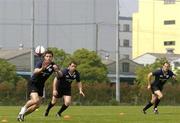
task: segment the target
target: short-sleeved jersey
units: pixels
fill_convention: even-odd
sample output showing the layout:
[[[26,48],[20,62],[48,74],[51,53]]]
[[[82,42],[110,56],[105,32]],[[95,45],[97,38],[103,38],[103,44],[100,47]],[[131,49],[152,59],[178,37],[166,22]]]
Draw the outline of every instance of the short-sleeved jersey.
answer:
[[[59,78],[58,79],[58,88],[67,89],[71,89],[71,84],[73,80],[76,80],[76,82],[80,82],[80,74],[76,69],[73,74],[71,74],[69,73],[69,69],[66,68],[62,70],[62,72],[63,76]]]
[[[42,72],[42,73],[37,74],[33,74],[31,78],[31,81],[36,82],[38,82],[40,85],[40,82],[43,86],[45,82],[54,71],[53,67],[54,63],[53,62],[43,71]],[[42,60],[40,61],[36,64],[35,68],[41,68],[42,66],[43,61]]]
[[[165,75],[162,70],[163,69],[159,69],[155,71],[151,74],[155,77],[155,79],[152,84],[152,86],[154,86],[163,87],[163,86],[169,78],[170,78],[175,74],[170,70],[169,69]]]

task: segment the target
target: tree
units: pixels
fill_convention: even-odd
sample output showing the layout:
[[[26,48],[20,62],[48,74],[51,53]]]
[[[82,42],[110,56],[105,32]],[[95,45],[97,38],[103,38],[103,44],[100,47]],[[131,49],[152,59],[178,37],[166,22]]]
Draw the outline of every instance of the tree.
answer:
[[[80,49],[76,50],[73,54],[71,58],[73,61],[73,59],[79,64],[77,69],[80,71],[81,75],[81,79],[87,82],[106,82],[108,81],[107,74],[108,72],[106,66],[102,63],[100,57],[96,54],[97,53],[93,51],[89,51],[86,49]]]
[[[68,57],[71,55],[69,54],[67,54],[64,50],[56,48],[52,47],[54,48],[47,48],[52,51],[54,55],[54,62],[60,66],[64,66],[64,64],[67,64],[65,62]]]
[[[5,60],[1,59],[0,60],[0,69],[1,67],[0,72],[0,83],[5,82],[5,81],[10,83],[14,83],[12,84],[15,85],[19,78],[16,73],[16,66],[11,64]]]

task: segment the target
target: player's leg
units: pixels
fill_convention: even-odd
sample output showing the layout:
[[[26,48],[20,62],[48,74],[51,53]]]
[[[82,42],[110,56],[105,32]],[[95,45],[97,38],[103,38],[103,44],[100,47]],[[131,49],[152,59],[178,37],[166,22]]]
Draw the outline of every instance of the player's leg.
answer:
[[[143,113],[146,114],[146,110],[151,107],[154,103],[156,99],[156,95],[154,94],[152,94],[151,102],[150,100],[145,107],[143,109]]]
[[[58,99],[57,97],[53,96],[52,95],[52,99],[49,103],[45,113],[44,116],[48,116],[50,110],[56,103]]]
[[[64,101],[63,105],[62,105],[60,110],[58,111],[57,116],[61,116],[62,112],[64,112],[68,107],[71,103],[71,96],[67,95],[64,95],[63,98],[63,103]]]
[[[155,91],[155,93],[157,96],[156,101],[155,99],[154,109],[154,113],[157,114],[158,114],[158,111],[157,106],[159,105],[161,98],[162,100],[163,95],[161,91],[160,90],[156,90],[158,91]]]
[[[39,104],[39,98],[38,93],[34,92],[30,94],[30,101],[29,99],[26,103],[21,109],[18,115],[17,120],[21,122],[22,121],[24,121],[24,117],[25,113],[29,112],[29,108],[33,106],[34,108],[34,104],[35,106],[38,102]]]
[[[37,92],[33,97],[32,95],[32,99],[34,103],[34,104],[27,108],[27,110],[25,114],[23,115],[27,115],[31,113],[37,109],[38,108],[39,108],[42,102],[42,97],[38,96]]]

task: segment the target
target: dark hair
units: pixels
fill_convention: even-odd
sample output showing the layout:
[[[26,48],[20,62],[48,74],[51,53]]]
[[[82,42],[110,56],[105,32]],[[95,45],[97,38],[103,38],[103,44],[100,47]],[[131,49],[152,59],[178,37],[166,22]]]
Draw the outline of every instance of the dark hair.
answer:
[[[163,64],[163,65],[168,64],[169,65],[171,64],[167,61],[166,60]]]
[[[49,50],[45,51],[45,52],[43,56],[45,56],[47,54],[51,54],[53,57],[53,52]]]
[[[73,64],[78,65],[76,61],[71,61],[70,60],[69,65]]]

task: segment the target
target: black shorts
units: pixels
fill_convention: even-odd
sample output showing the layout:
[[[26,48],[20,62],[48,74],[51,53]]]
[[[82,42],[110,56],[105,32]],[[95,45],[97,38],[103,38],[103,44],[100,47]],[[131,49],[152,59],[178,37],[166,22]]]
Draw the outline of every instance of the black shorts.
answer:
[[[151,90],[154,95],[154,92],[158,90],[162,91],[162,87],[156,86],[151,85]]]
[[[71,96],[71,89],[69,88],[58,88],[57,91],[58,91],[58,95],[54,97],[59,98],[60,98],[64,96],[64,95],[69,96]]]
[[[29,97],[32,92],[37,92],[38,94],[38,96],[42,97],[43,95],[43,93],[44,85],[40,85],[38,82],[30,81],[28,83],[28,95]]]

